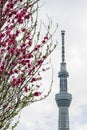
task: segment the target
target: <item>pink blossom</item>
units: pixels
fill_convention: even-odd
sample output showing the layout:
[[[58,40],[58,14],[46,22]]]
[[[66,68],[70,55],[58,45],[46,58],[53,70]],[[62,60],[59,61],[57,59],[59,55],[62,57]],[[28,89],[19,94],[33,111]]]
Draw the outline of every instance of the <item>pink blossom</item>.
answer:
[[[27,56],[27,58],[33,58],[33,54],[29,53]]]
[[[13,70],[10,70],[9,73],[10,75],[14,74]]]
[[[21,31],[17,30],[16,29],[16,33],[19,33]]]
[[[29,91],[29,88],[26,86],[25,85],[24,90],[26,93]]]
[[[15,55],[18,56],[20,52],[20,50],[18,49],[15,50]]]
[[[42,43],[46,43],[46,41],[44,40],[42,40]]]
[[[45,55],[44,54],[43,59],[46,59],[48,57]]]
[[[22,57],[23,58],[25,59],[27,56],[26,54],[23,54]]]
[[[13,71],[18,74],[18,70],[16,69]]]
[[[22,28],[22,32],[25,32],[26,30],[26,28]]]
[[[43,68],[42,71],[46,71],[47,70]]]
[[[9,51],[13,56],[15,51],[14,48],[10,48]]]
[[[28,15],[25,15],[25,19],[29,19],[30,17],[29,13]]]
[[[1,53],[2,55],[5,51],[4,47],[2,50],[1,48]]]
[[[26,63],[30,63],[30,60],[28,59],[24,61],[26,61]]]
[[[41,92],[34,92],[34,96],[40,96],[41,94]]]
[[[31,82],[33,82],[37,80],[36,78],[32,78]]]
[[[30,46],[32,45],[32,42],[30,41],[29,40],[27,44]]]
[[[48,40],[48,36],[46,36],[45,35],[44,40]]]
[[[23,59],[19,62],[23,65],[26,65],[25,60]]]
[[[37,61],[37,64],[40,65],[43,63],[43,60],[41,59]]]
[[[30,62],[29,64],[28,62],[28,68],[32,67],[31,66]]]
[[[34,51],[36,51],[42,46],[38,45],[34,48]]]

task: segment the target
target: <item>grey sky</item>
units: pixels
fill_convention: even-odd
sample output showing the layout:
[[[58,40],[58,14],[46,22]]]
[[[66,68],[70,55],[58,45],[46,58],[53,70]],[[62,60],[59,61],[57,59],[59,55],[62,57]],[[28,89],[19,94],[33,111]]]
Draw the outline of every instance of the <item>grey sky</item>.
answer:
[[[41,0],[41,3],[45,2],[41,8],[39,13],[41,13],[40,17],[45,23],[46,19],[46,14],[48,14],[48,16],[52,18],[53,24],[56,24],[58,21],[59,27],[59,28],[56,35],[55,34],[55,39],[58,39],[59,45],[51,56],[52,61],[54,69],[54,82],[52,91],[49,97],[43,101],[33,104],[23,110],[21,114],[20,123],[18,127],[14,130],[57,130],[58,121],[58,110],[57,106],[55,102],[55,94],[58,93],[59,89],[59,80],[57,76],[58,72],[60,68],[61,47],[61,34],[60,32],[62,28],[66,31],[65,35],[66,53],[67,69],[69,73],[70,77],[68,79],[68,88],[70,93],[72,93],[73,97],[73,98],[70,109],[70,129],[73,130],[87,130],[87,99],[87,49],[87,0]],[[48,74],[47,77],[49,77]]]

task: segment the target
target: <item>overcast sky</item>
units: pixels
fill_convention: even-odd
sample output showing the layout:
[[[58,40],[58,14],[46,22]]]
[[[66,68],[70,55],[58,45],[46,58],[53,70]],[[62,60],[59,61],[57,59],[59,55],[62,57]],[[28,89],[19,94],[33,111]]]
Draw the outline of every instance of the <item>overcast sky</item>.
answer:
[[[69,109],[70,119],[70,130],[87,130],[87,0],[41,0],[42,5],[40,13],[41,13],[42,19],[45,23],[45,19],[46,15],[47,15],[52,18],[53,24],[55,24],[58,22],[59,26],[55,39],[57,39],[59,44],[58,45],[56,49],[51,56],[53,66],[54,70],[54,79],[53,88],[51,93],[49,97],[42,101],[37,103],[35,103],[24,109],[21,114],[19,126],[14,130],[58,130],[58,108],[55,101],[55,94],[59,92],[59,84],[58,73],[60,68],[61,48],[61,31],[62,29],[66,31],[65,35],[66,55],[67,69],[69,73],[68,84],[68,92],[72,94],[73,98],[71,105]],[[50,85],[48,83],[46,87]],[[49,76],[46,77],[49,78]]]

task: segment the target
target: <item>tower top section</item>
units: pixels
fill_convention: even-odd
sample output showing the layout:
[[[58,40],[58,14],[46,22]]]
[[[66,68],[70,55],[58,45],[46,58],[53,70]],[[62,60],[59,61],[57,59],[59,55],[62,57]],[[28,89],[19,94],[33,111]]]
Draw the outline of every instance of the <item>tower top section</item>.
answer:
[[[64,37],[65,39],[64,35],[65,37],[65,31],[63,30],[61,31],[62,41],[62,61],[64,64],[65,60],[65,44],[64,41],[65,43]]]
[[[65,76],[67,78],[69,75],[66,69],[65,55],[65,30],[61,30],[61,33],[62,43],[61,47],[62,45],[61,50],[61,52],[62,56],[61,54],[62,60],[61,58],[62,62],[61,60],[60,71],[58,77],[64,78]],[[66,84],[66,86],[67,86],[67,85]]]

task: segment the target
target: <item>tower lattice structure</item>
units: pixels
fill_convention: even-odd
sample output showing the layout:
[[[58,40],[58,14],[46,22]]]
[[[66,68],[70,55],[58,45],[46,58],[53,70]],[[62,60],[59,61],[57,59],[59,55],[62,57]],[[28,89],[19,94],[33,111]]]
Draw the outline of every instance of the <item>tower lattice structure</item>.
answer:
[[[67,79],[69,75],[69,74],[66,69],[65,54],[65,48],[64,41],[65,31],[63,30],[61,31],[62,43],[62,60],[60,64],[60,70],[58,74],[58,76],[60,80],[60,91],[59,93],[55,95],[55,99],[58,107],[59,107],[59,111],[58,126],[58,130],[69,130],[69,108],[72,98],[72,96],[69,92],[68,94],[67,87]]]

